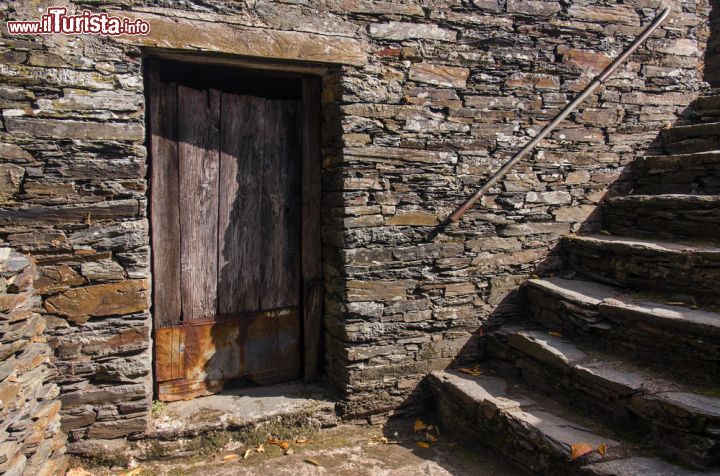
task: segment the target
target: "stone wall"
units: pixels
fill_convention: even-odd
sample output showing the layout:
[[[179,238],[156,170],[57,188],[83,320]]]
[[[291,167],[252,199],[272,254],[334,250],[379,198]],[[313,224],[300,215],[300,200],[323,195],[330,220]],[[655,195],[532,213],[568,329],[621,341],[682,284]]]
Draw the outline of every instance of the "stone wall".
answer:
[[[710,0],[711,8],[709,16],[709,22],[710,34],[707,42],[705,79],[712,87],[716,88],[720,87],[720,0]]]
[[[52,351],[44,336],[44,319],[36,312],[41,299],[34,293],[35,266],[27,257],[2,246],[0,252],[0,473],[9,476],[28,474],[50,475],[63,470],[65,463],[65,448],[66,436],[60,429],[60,411],[59,388],[52,380],[58,374],[52,363]]]
[[[123,0],[92,3],[94,9],[123,9],[116,14],[147,19],[153,28],[148,36],[108,38],[89,36],[10,37],[3,27],[0,49],[0,107],[4,115],[0,138],[0,190],[5,208],[0,213],[0,238],[8,245],[35,255],[41,275],[37,284],[61,375],[64,426],[72,439],[126,437],[144,432],[152,396],[150,282],[142,56],[148,54],[206,51],[224,59],[258,57],[284,60],[282,68],[305,64],[324,75],[323,249],[325,280],[326,372],[342,396],[345,415],[360,416],[409,405],[418,383],[428,371],[474,355],[473,334],[479,335],[483,323],[511,317],[518,304],[510,292],[538,266],[553,267],[551,252],[559,235],[594,225],[595,209],[609,188],[624,189],[623,169],[654,142],[659,129],[678,118],[700,89],[708,6],[706,0],[673,2],[672,19],[594,96],[457,225],[442,226],[444,219],[638,34],[653,17],[660,1],[447,0],[402,2],[354,0],[312,0],[292,5],[279,1],[150,2]],[[34,19],[39,14],[32,1],[0,4],[5,19]]]
[[[329,284],[336,301],[327,307],[330,375],[347,394],[344,410],[354,416],[406,404],[419,379],[430,370],[445,367],[459,357],[472,358],[475,352],[472,335],[484,324],[505,320],[518,308],[512,292],[527,275],[556,263],[550,252],[561,234],[596,226],[596,206],[611,188],[620,193],[627,187],[625,167],[654,143],[660,129],[676,120],[699,88],[706,4],[676,1],[671,22],[650,40],[609,83],[565,123],[456,226],[438,225],[519,147],[535,133],[620,52],[653,16],[657,2],[594,2],[478,1],[470,3],[438,2],[414,12],[409,8],[399,17],[365,12],[351,16],[366,25],[372,52],[364,68],[343,68],[341,106],[344,147],[328,171],[342,179],[328,184],[342,195],[325,210],[327,255],[337,259],[341,279]]]

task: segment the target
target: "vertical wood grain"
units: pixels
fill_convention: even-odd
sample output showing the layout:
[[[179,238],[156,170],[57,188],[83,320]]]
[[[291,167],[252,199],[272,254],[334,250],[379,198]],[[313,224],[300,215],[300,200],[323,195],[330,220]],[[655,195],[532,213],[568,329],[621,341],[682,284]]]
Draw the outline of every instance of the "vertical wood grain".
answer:
[[[219,235],[218,312],[222,314],[260,310],[260,297],[263,293],[262,282],[263,244],[265,237],[261,235],[262,183],[262,169],[264,157],[265,107],[266,99],[232,94],[222,94],[220,178],[219,195]]]
[[[261,309],[268,309],[298,305],[300,301],[300,258],[299,251],[300,229],[299,170],[300,158],[297,108],[297,102],[291,101],[267,100],[266,107],[265,148],[262,179],[263,183],[262,226],[261,235],[264,241],[263,292],[261,296]]]
[[[220,93],[215,90],[200,90],[178,86],[178,123],[180,186],[179,196],[180,212],[181,280],[183,320],[215,316],[217,307],[217,287],[218,269],[217,265],[218,197]]]
[[[147,70],[150,95],[149,100],[150,130],[151,192],[150,204],[151,209],[152,251],[154,303],[153,316],[155,328],[161,328],[179,324],[181,318],[180,281],[180,247],[179,243],[180,229],[178,198],[179,194],[179,182],[177,132],[177,84],[173,82],[160,82],[159,63],[149,62]]]
[[[302,163],[301,179],[302,197],[302,220],[301,243],[304,321],[304,378],[310,382],[318,377],[322,348],[321,349],[323,289],[321,252],[321,170],[322,164],[320,139],[321,103],[321,84],[319,78],[303,78],[302,90]]]

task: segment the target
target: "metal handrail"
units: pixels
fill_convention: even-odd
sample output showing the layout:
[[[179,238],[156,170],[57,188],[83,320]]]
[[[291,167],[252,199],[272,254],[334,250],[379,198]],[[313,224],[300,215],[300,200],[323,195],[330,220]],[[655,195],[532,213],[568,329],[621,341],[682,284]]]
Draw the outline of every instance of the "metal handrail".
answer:
[[[665,7],[663,10],[635,41],[632,45],[628,48],[591,83],[586,88],[580,95],[563,109],[553,121],[544,128],[490,178],[486,184],[473,195],[449,217],[449,222],[456,222],[486,193],[513,168],[515,164],[519,161],[553,130],[590,95],[599,87],[604,84],[618,67],[647,40],[650,35],[666,20],[671,11],[671,7]]]

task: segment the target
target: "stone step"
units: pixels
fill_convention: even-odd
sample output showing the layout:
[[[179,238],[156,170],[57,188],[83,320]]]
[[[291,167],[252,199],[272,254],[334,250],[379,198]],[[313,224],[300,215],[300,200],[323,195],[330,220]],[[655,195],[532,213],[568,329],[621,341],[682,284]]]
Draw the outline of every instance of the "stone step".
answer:
[[[720,304],[720,247],[703,244],[683,244],[656,240],[605,235],[576,236],[570,235],[561,239],[568,267],[579,275],[608,284],[632,288],[637,291],[665,292],[674,296],[673,300],[691,300],[705,304]]]
[[[584,476],[691,476],[700,474],[697,471],[684,469],[655,458],[637,457],[628,458],[601,462],[588,465],[582,468],[580,474]],[[717,472],[703,473],[716,475],[720,473]]]
[[[687,125],[675,126],[662,130],[662,135],[665,140],[670,142],[683,140],[691,138],[712,137],[716,137],[720,135],[720,122],[705,122],[703,123]]]
[[[590,345],[608,352],[619,353],[634,359],[661,364],[669,364],[684,371],[688,379],[705,382],[720,382],[720,314],[675,304],[671,305],[653,301],[636,294],[628,294],[622,290],[595,282],[576,279],[546,278],[528,280],[526,287],[529,309],[534,319],[549,330],[581,338]]]
[[[669,193],[696,194],[720,194],[720,149],[707,152],[643,157],[633,162],[633,173],[635,177],[635,182],[634,194],[665,194]]]
[[[517,465],[536,473],[545,474],[576,474],[582,466],[624,456],[623,445],[609,437],[607,433],[599,434],[577,422],[569,420],[546,408],[522,390],[508,384],[507,380],[493,376],[472,376],[451,370],[431,372],[429,379],[437,410],[443,428],[472,445],[490,446]],[[594,448],[590,454],[572,460],[572,446],[583,442]],[[603,444],[607,450],[602,457],[597,450]]]
[[[720,136],[715,135],[713,136],[705,136],[691,137],[675,140],[665,142],[663,148],[666,153],[671,154],[686,154],[708,152],[714,151],[720,148]],[[680,126],[683,127],[693,127],[691,126]]]
[[[704,152],[684,154],[673,154],[649,156],[645,156],[638,159],[641,163],[642,167],[648,170],[656,170],[663,173],[669,170],[692,166],[707,166],[720,164],[720,150],[713,150]]]
[[[606,229],[616,235],[640,237],[659,237],[671,239],[705,238],[711,236],[720,236],[720,195],[662,194],[664,195],[634,195],[611,198],[606,200],[603,212]]]
[[[665,151],[669,153],[690,153],[717,150],[720,146],[720,123],[716,122],[705,122],[697,124],[674,126],[660,132],[663,142]]]
[[[529,387],[580,406],[588,412],[623,431],[634,433],[666,454],[694,467],[707,468],[720,463],[720,399],[695,393],[683,385],[657,376],[623,361],[606,357],[598,352],[580,348],[569,339],[552,335],[545,330],[511,327],[505,327],[488,335],[487,353],[493,367],[504,371],[515,370]]]
[[[712,96],[702,96],[697,98],[691,105],[692,112],[691,113],[691,117],[705,119],[711,119],[720,116],[720,95],[714,95]]]

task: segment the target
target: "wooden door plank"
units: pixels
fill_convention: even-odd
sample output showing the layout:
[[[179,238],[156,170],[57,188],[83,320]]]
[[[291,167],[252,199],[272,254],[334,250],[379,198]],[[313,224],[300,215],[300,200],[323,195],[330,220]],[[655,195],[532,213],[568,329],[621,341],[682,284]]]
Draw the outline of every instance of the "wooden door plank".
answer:
[[[218,197],[220,94],[217,90],[200,90],[178,86],[178,125],[180,185],[179,201],[180,209],[181,283],[183,320],[215,316],[217,305],[217,265]]]
[[[302,130],[302,170],[301,174],[302,204],[301,246],[304,318],[304,378],[309,381],[315,380],[318,376],[322,351],[321,337],[322,333],[323,284],[322,275],[321,240],[321,170],[322,166],[320,129],[321,113],[320,109],[321,85],[319,78],[303,78],[302,114],[301,118]]]
[[[282,281],[281,258],[278,254],[281,248],[285,247],[284,234],[278,232],[284,225],[284,214],[280,214],[279,210],[282,203],[280,199],[281,176],[280,171],[280,144],[283,140],[281,128],[281,105],[279,101],[267,100],[265,110],[266,121],[263,133],[263,163],[262,178],[263,198],[261,214],[262,220],[260,235],[266,238],[263,244],[262,286],[264,291],[260,300],[261,310],[282,307],[282,301],[277,290],[278,283]]]
[[[279,212],[284,213],[286,241],[283,257],[285,273],[284,277],[285,283],[280,288],[280,292],[286,300],[282,307],[287,307],[300,305],[302,301],[301,236],[302,197],[301,192],[301,158],[300,101],[283,101],[281,112],[283,120],[282,125],[284,139],[281,144],[282,171],[281,196],[283,202]],[[289,355],[302,355],[298,353]]]
[[[151,209],[152,248],[154,304],[153,313],[154,325],[156,329],[179,324],[181,317],[180,284],[180,248],[178,239],[180,235],[179,208],[177,198],[179,194],[179,182],[177,136],[177,83],[160,82],[159,67],[158,62],[149,62],[147,69],[148,84],[150,93],[149,102],[150,125],[151,193],[150,205]]]
[[[218,313],[229,314],[244,311],[260,310],[260,297],[263,293],[262,280],[263,244],[265,237],[261,236],[262,174],[264,143],[265,99],[233,94],[223,94],[221,100],[222,109],[219,202],[219,228]]]
[[[288,307],[298,305],[300,301],[300,267],[299,244],[300,233],[299,224],[300,207],[299,192],[299,143],[297,119],[297,101],[268,100],[265,108],[267,120],[265,130],[263,171],[262,236],[264,241],[263,292],[261,296],[261,309],[267,309]]]

